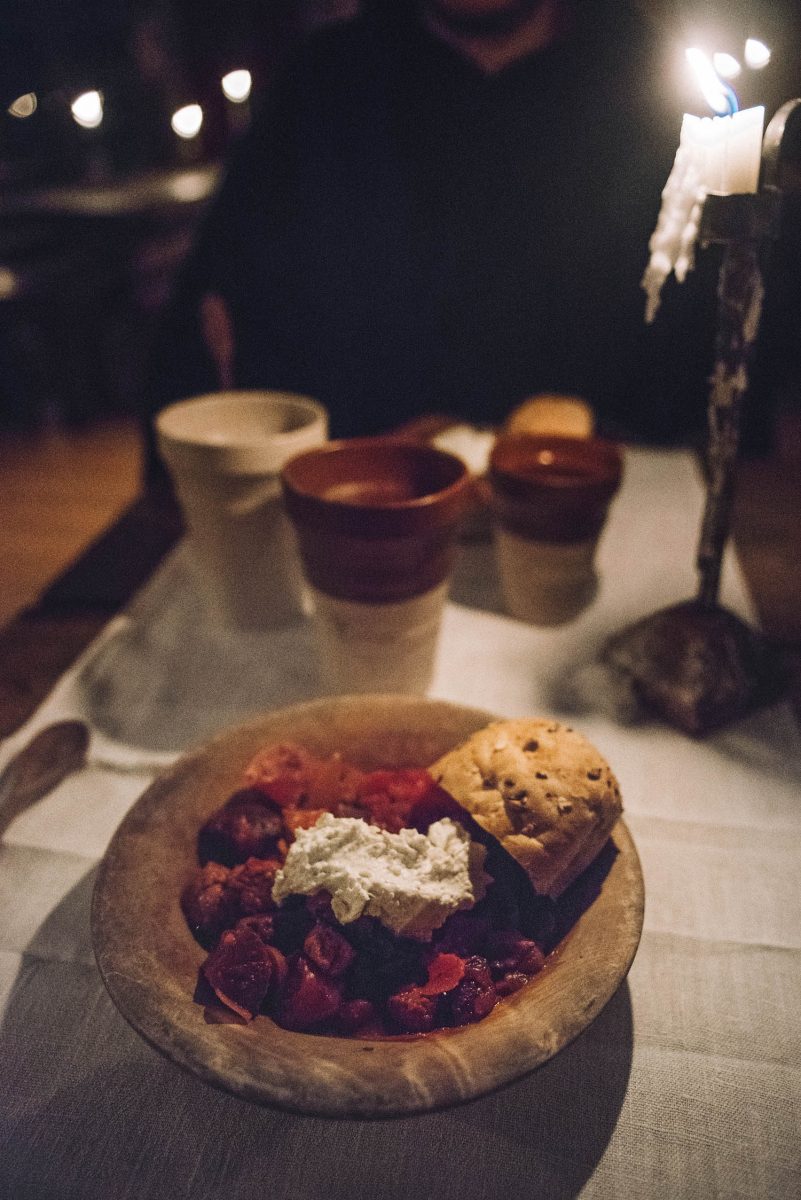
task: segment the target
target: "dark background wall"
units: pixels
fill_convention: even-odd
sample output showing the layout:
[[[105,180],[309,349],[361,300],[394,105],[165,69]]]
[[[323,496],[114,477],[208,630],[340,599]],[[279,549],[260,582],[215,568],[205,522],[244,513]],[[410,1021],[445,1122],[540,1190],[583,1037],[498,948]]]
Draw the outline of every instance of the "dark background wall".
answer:
[[[78,424],[104,414],[140,411],[152,336],[175,276],[232,149],[248,121],[247,106],[233,106],[222,94],[219,80],[226,71],[243,66],[252,72],[254,106],[269,88],[295,43],[321,23],[351,15],[357,0],[0,0],[0,428],[35,428],[49,423]],[[762,36],[775,48],[770,83],[773,95],[799,95],[797,48],[801,45],[801,6],[794,1],[639,0],[664,33],[666,49],[685,46],[700,31],[714,35],[717,46],[737,52],[747,34]],[[70,102],[88,88],[103,92],[105,118],[97,129],[82,129],[71,119]],[[182,142],[170,128],[171,113],[190,101],[203,105],[204,121],[199,137]],[[7,108],[28,92],[36,95],[36,110],[29,118],[14,117]],[[741,97],[744,104],[759,102],[760,78],[751,76]]]
[[[340,0],[68,0],[0,0],[0,428],[34,428],[51,422],[76,425],[100,415],[139,410],[153,328],[227,158],[246,125],[250,109],[268,89],[296,41],[321,22],[337,18],[344,10]],[[97,129],[80,128],[69,109],[74,97],[92,88],[102,93],[105,117]],[[200,103],[204,120],[198,138],[182,142],[170,128],[172,112],[188,103]],[[249,104],[232,105],[221,92],[221,76],[235,68],[248,68],[254,86]],[[8,111],[19,97],[34,93],[36,111],[22,118]]]

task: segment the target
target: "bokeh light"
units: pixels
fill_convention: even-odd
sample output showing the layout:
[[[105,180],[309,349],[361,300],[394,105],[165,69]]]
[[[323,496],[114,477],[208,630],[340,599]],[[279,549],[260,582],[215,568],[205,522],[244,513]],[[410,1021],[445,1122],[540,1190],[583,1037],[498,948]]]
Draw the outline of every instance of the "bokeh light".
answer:
[[[71,111],[74,119],[79,126],[90,129],[98,127],[103,119],[103,99],[101,93],[96,90],[90,90],[77,97],[71,105]]]
[[[242,103],[247,100],[250,95],[252,86],[252,79],[250,71],[246,69],[237,69],[226,74],[221,81],[222,90],[227,99],[235,103]]]
[[[203,110],[199,104],[194,103],[182,107],[175,112],[171,119],[171,127],[178,136],[184,139],[191,139],[197,136],[203,123]]]
[[[727,79],[731,79],[736,77],[740,74],[742,69],[739,61],[733,56],[724,52],[716,52],[712,59],[715,70],[720,76]]]
[[[762,69],[770,62],[771,56],[771,51],[764,43],[757,39],[750,38],[746,40],[744,53],[746,63],[750,69]]]
[[[37,108],[38,103],[36,94],[32,92],[19,96],[7,109],[9,114],[19,119],[24,119],[33,115]]]

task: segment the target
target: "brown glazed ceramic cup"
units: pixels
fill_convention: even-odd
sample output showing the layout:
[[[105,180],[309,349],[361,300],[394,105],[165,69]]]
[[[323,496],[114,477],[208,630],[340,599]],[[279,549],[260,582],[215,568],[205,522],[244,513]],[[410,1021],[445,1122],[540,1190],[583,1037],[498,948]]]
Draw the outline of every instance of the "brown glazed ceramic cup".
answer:
[[[296,533],[305,575],[313,595],[324,686],[333,691],[424,691],[430,681],[442,609],[455,553],[458,528],[470,501],[470,478],[465,463],[454,455],[415,441],[387,437],[343,440],[300,454],[285,465],[281,475],[285,506]]]
[[[443,582],[451,572],[457,529],[468,504],[469,478],[465,464],[454,455],[423,444],[395,438],[363,438],[333,442],[297,456],[284,466],[281,477],[286,508],[296,530],[307,579],[317,589],[338,598],[375,603],[401,601],[420,594]]]
[[[617,444],[598,438],[577,439],[545,435],[508,435],[499,438],[491,454],[488,476],[499,573],[506,606],[513,616],[537,624],[560,624],[578,614],[594,597],[598,583],[594,560],[598,540],[622,477],[622,455]]]

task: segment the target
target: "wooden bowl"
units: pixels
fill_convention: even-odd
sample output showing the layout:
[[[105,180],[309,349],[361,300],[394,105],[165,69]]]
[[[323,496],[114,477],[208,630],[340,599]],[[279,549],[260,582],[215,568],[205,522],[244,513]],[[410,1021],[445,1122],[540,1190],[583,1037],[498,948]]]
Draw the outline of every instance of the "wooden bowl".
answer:
[[[324,755],[337,750],[361,767],[427,765],[493,719],[491,713],[425,698],[383,695],[328,698],[273,712],[224,733],[187,755],[149,787],[120,825],[101,864],[92,904],[92,936],[99,970],[112,999],[128,1022],[159,1051],[203,1080],[249,1100],[303,1113],[344,1117],[383,1117],[439,1109],[479,1096],[517,1078],[548,1060],[590,1024],[623,981],[636,951],[642,926],[644,891],[638,855],[623,821],[614,829],[615,854],[598,892],[540,975],[477,1024],[421,1036],[384,1040],[326,1037],[284,1030],[262,1015],[247,1025],[209,1023],[193,997],[204,952],[190,934],[179,906],[180,893],[196,864],[196,839],[200,825],[237,788],[243,768],[259,747],[288,738]]]

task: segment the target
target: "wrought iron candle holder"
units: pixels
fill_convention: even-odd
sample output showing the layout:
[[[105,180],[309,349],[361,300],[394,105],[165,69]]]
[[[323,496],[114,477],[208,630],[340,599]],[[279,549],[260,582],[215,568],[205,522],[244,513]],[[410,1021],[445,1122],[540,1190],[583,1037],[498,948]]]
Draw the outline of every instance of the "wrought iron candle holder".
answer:
[[[783,684],[781,662],[762,636],[718,603],[723,552],[729,535],[743,400],[748,384],[748,370],[759,327],[763,297],[761,260],[765,245],[779,234],[782,200],[779,171],[787,122],[801,103],[798,98],[783,104],[768,126],[762,144],[761,189],[754,194],[708,195],[703,206],[699,235],[702,246],[720,244],[723,248],[718,287],[718,316],[715,359],[708,404],[707,492],[697,555],[699,582],[696,597],[652,614],[613,637],[602,650],[601,661],[645,705],[687,733],[698,736],[723,725],[778,694]]]

